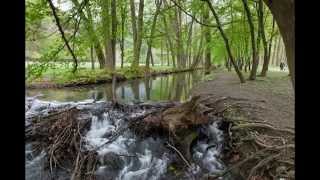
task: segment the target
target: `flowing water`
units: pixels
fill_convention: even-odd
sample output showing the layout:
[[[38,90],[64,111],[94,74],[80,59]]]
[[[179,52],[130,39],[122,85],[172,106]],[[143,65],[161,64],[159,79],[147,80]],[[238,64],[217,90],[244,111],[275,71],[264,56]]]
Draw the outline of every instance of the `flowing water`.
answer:
[[[119,136],[116,140],[109,144],[104,145],[116,131],[127,124],[125,116],[129,116],[114,110],[108,109],[106,101],[112,96],[109,84],[92,87],[81,88],[80,90],[71,89],[47,90],[32,90],[27,92],[29,96],[42,92],[41,100],[36,98],[26,97],[26,127],[30,122],[27,120],[30,116],[46,114],[50,108],[58,108],[68,106],[75,106],[79,109],[86,109],[91,119],[91,126],[84,138],[86,142],[86,149],[98,149],[99,166],[95,173],[98,179],[131,180],[146,180],[169,179],[176,179],[176,170],[172,164],[177,155],[164,146],[166,139],[159,137],[152,137],[141,139],[129,130]],[[119,100],[126,102],[172,100],[182,101],[188,98],[190,89],[198,82],[202,80],[203,76],[202,72],[195,72],[191,73],[183,73],[160,77],[130,81],[118,84],[115,94]],[[219,128],[219,121],[214,121],[207,126],[203,126],[198,129],[204,138],[201,138],[196,141],[191,150],[194,162],[191,168],[185,168],[184,172],[180,172],[179,179],[198,179],[203,173],[215,173],[220,172],[226,168],[224,164],[221,160],[224,141],[223,133]],[[26,144],[26,179],[34,180],[47,179],[67,179],[68,175],[61,172],[55,172],[54,176],[44,167],[44,163],[46,155],[44,151],[37,155],[33,155],[32,148],[32,144]],[[131,113],[130,116],[136,116],[145,112],[145,110],[141,109]]]
[[[62,102],[74,101],[78,101],[87,99],[104,100],[111,100],[114,94],[118,100],[124,102],[151,101],[172,100],[179,101],[183,101],[188,99],[191,88],[204,79],[204,75],[203,71],[198,71],[178,73],[167,75],[155,77],[148,77],[140,79],[130,80],[122,82],[116,83],[116,88],[114,93],[113,91],[111,83],[104,84],[98,85],[75,88],[47,89],[28,89],[26,93],[28,97],[29,96],[34,96],[40,94],[44,95],[39,99],[51,101],[54,100]]]

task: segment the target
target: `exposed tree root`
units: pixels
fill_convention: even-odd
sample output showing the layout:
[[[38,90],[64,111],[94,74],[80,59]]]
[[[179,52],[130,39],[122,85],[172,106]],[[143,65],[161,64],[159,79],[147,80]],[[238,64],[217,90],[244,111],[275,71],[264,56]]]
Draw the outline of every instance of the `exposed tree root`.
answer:
[[[294,130],[277,128],[266,122],[248,119],[242,114],[241,103],[225,103],[226,100],[239,101],[249,101],[251,100],[228,97],[221,98],[211,103],[203,101],[199,101],[199,97],[194,97],[186,103],[159,103],[158,105],[146,104],[142,103],[137,107],[150,109],[145,113],[136,117],[126,118],[127,124],[125,127],[120,127],[109,139],[109,141],[95,149],[89,151],[82,148],[84,144],[83,137],[88,129],[91,121],[90,118],[78,118],[80,113],[78,109],[74,107],[52,111],[46,116],[41,117],[37,116],[31,118],[32,122],[26,129],[26,137],[28,142],[38,140],[38,149],[43,149],[47,152],[49,168],[54,169],[59,167],[69,172],[71,179],[95,179],[94,173],[97,167],[97,155],[96,151],[101,147],[116,140],[123,133],[129,129],[143,138],[144,136],[161,135],[168,137],[168,147],[176,152],[176,153],[190,169],[193,160],[190,151],[192,143],[197,137],[196,127],[207,124],[215,120],[220,118],[228,125],[224,128],[227,138],[228,150],[225,157],[228,168],[217,176],[225,176],[227,173],[240,171],[242,175],[248,179],[253,179],[259,176],[267,179],[271,179],[275,177],[291,177],[294,172]],[[131,111],[129,106],[118,104],[113,107],[129,114]],[[122,155],[130,157],[132,155]],[[244,108],[252,107],[249,105]],[[214,175],[208,175],[210,178]]]

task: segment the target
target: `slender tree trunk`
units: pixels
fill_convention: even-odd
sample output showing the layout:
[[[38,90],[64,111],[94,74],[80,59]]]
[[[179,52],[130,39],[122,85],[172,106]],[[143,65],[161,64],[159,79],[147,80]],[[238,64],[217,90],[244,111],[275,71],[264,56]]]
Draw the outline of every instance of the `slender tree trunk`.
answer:
[[[166,40],[166,49],[167,53],[166,51],[167,66],[170,66],[170,58],[169,54],[170,52],[169,47],[168,40]]]
[[[173,22],[175,26],[176,41],[176,45],[177,53],[176,52],[177,65],[178,69],[183,68],[183,52],[182,35],[181,18],[181,12],[179,8],[177,6],[175,12],[175,17]]]
[[[161,42],[160,47],[161,55],[160,53],[161,62],[161,66],[163,66],[163,41],[161,38],[160,44]]]
[[[188,62],[188,66],[190,69],[191,61],[191,51],[192,47],[191,49],[192,43],[191,45],[192,41],[192,34],[194,19],[192,18],[189,29],[187,42],[186,53],[187,57],[186,59]]]
[[[154,68],[154,60],[152,50],[150,50],[150,54],[151,64]]]
[[[92,45],[90,48],[91,62],[91,68],[92,70],[95,69],[94,62],[94,58],[93,49],[94,49]]]
[[[112,70],[115,70],[116,64],[116,48],[117,32],[117,18],[116,9],[117,7],[116,0],[111,0],[111,22],[112,20],[111,27],[112,32],[111,35],[111,45],[112,55],[112,59],[110,65],[111,63]]]
[[[79,15],[80,13],[81,20],[82,18],[85,24],[85,27],[91,42],[93,44],[98,60],[100,69],[104,68],[105,64],[105,58],[103,52],[102,47],[96,34],[94,29],[92,16],[91,13],[90,6],[87,4],[85,8],[88,16],[87,18],[84,13],[80,7],[78,0],[72,0],[72,2],[78,10]]]
[[[170,29],[169,28],[167,23],[166,18],[167,17],[163,16],[163,20],[166,33],[166,35],[167,39],[171,54],[172,58],[172,63],[174,68],[176,67],[175,60],[175,53],[172,40],[171,33]]]
[[[265,58],[267,58],[264,60],[263,67],[261,72],[261,76],[264,77],[265,77],[267,73],[270,60],[271,53],[272,43],[274,30],[275,22],[273,18],[272,25],[272,29],[270,38],[268,46],[268,51],[267,51],[268,53]]]
[[[193,69],[197,67],[200,62],[201,64],[202,59],[201,58],[203,57],[201,57],[203,53],[203,41],[204,37],[203,33],[204,35],[203,31],[204,27],[201,27],[201,31],[200,40],[198,47],[197,53],[194,56],[194,58],[190,68]]]
[[[204,34],[206,42],[205,45],[206,49],[205,47],[205,74],[209,74],[210,73],[211,63],[211,50],[210,46],[211,40],[211,30],[210,32],[211,28],[209,27],[205,27],[205,36]],[[210,19],[209,21],[209,11],[206,7],[204,11],[204,19],[206,23],[209,23]]]
[[[252,52],[252,69],[250,73],[249,80],[254,80],[256,79],[256,75],[258,66],[258,57],[256,45],[255,39],[255,35],[254,26],[251,13],[249,8],[247,0],[242,0],[247,17],[248,22],[250,31],[251,38]]]
[[[138,17],[136,21],[135,8],[134,0],[130,0],[130,5],[132,22],[133,36],[134,52],[134,57],[132,62],[131,67],[136,68],[139,66],[140,52],[142,42],[143,24],[143,16],[144,4],[144,0],[140,0],[139,3]]]
[[[74,74],[77,69],[78,65],[78,61],[75,55],[70,46],[68,41],[65,36],[64,32],[60,23],[60,20],[57,14],[56,13],[55,7],[54,6],[51,0],[48,0],[49,4],[51,9],[56,22],[56,26],[57,25],[60,32],[61,36],[67,47],[67,48],[72,56],[74,62],[74,66],[72,71]]]
[[[239,78],[241,83],[245,83],[245,80],[241,72],[238,68],[234,60],[228,40],[227,36],[225,34],[224,30],[223,30],[221,25],[220,20],[211,3],[210,0],[205,0],[209,6],[209,7],[211,11],[212,12],[217,24],[218,28],[219,31],[224,41],[228,55],[232,63]]]
[[[113,23],[114,16],[113,18],[113,13],[115,13],[112,6],[114,4],[113,0],[103,0],[105,1],[100,1],[102,9],[102,15],[103,31],[103,35],[105,43],[105,68],[112,71],[114,66],[113,63],[114,59],[113,54],[114,56],[113,47],[113,34],[113,30],[114,21]]]
[[[157,0],[156,3],[156,11],[154,15],[151,29],[150,36],[148,42],[148,47],[146,59],[146,67],[149,68],[149,63],[152,51],[153,36],[154,36],[156,25],[158,15],[160,11],[161,3],[162,1],[161,0]],[[154,62],[152,60],[152,66],[154,66]]]
[[[126,14],[126,6],[127,8],[125,0],[122,0],[121,9],[121,40],[120,44],[121,54],[121,68],[123,68],[124,60],[124,34],[125,30]]]

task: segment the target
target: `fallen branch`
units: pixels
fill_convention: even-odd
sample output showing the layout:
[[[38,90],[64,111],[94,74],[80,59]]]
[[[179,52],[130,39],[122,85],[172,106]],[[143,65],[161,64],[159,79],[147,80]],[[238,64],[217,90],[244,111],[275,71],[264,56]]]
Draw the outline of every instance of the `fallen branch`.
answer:
[[[166,146],[167,146],[175,151],[179,156],[186,164],[191,170],[192,168],[192,166],[190,164],[181,153],[178,149],[177,149],[168,142],[166,142]]]

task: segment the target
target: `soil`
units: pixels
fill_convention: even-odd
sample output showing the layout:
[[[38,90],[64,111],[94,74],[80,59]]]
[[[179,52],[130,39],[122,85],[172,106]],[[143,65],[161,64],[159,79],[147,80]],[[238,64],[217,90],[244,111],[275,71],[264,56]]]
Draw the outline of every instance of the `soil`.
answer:
[[[247,82],[243,84],[240,83],[238,78],[234,72],[221,71],[213,74],[213,80],[200,83],[192,89],[192,95],[200,95],[201,98],[210,101],[214,101],[217,99],[224,97],[230,97],[233,99],[241,99],[245,98],[247,103],[252,107],[258,107],[264,110],[257,111],[256,108],[248,108],[242,107],[248,112],[250,119],[255,120],[265,121],[279,128],[294,128],[294,91],[288,73],[280,72],[268,72],[268,77],[259,77],[254,81],[247,80]]]

